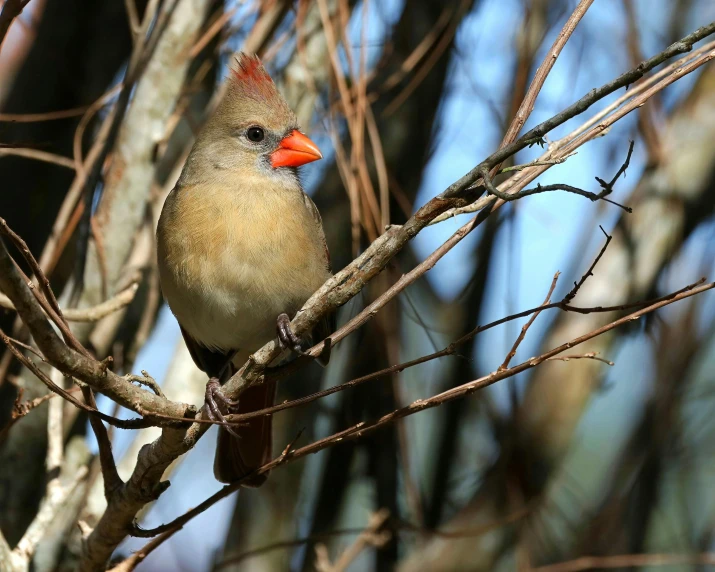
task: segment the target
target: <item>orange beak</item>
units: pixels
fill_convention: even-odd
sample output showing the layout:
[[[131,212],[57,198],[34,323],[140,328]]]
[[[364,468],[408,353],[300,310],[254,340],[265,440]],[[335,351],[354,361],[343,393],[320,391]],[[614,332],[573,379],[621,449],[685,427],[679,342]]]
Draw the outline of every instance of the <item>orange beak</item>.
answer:
[[[281,141],[277,149],[270,154],[272,168],[285,167],[297,167],[317,160],[322,159],[322,154],[314,142],[297,130],[294,130]]]

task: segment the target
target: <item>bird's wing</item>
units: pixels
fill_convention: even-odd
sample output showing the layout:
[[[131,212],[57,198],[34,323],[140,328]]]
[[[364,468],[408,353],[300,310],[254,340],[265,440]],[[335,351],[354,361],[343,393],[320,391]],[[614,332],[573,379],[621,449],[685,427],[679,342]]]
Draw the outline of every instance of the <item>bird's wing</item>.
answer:
[[[222,373],[230,376],[233,372],[231,364],[228,368],[224,367],[229,363],[235,352],[231,350],[225,352],[208,349],[200,344],[189,335],[184,328],[180,326],[181,331],[187,347],[191,356],[197,367],[206,373],[210,377],[220,378]]]
[[[303,193],[306,207],[312,215],[319,230],[320,237],[322,241],[324,249],[326,266],[328,271],[332,273],[330,259],[330,255],[326,240],[322,223],[322,218],[316,206],[312,200],[307,194]],[[332,312],[321,320],[315,327],[313,331],[313,338],[315,342],[322,340],[330,336],[336,330],[336,313]],[[329,361],[329,350],[324,357],[318,358],[318,361],[324,365]]]
[[[306,207],[312,216],[318,229],[320,237],[324,248],[325,260],[327,268],[331,273],[330,255],[325,236],[322,222],[322,218],[316,206],[312,200],[307,194],[303,192],[304,202]]]

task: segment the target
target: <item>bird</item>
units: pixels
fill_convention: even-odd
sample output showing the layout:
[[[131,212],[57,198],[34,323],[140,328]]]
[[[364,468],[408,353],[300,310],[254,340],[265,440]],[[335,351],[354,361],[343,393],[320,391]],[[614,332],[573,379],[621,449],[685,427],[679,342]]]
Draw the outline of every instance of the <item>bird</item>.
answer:
[[[304,191],[296,168],[322,158],[319,148],[299,128],[296,117],[257,56],[239,52],[226,80],[226,93],[198,134],[177,182],[164,203],[157,227],[158,274],[163,295],[179,324],[185,343],[196,365],[207,374],[206,403],[209,418],[222,420],[220,403],[234,405],[223,396],[219,386],[257,350],[277,336],[282,347],[301,353],[301,340],[291,331],[290,320],[309,298],[331,275],[330,259],[320,214],[310,197]],[[238,426],[220,426],[213,471],[218,482],[231,483],[243,478],[241,486],[256,487],[264,483],[268,474],[251,474],[271,459],[271,416],[260,416]],[[243,390],[238,399],[237,413],[246,413],[273,406],[275,397],[275,382],[266,381]],[[314,327],[313,338],[325,339],[335,326],[331,315]]]

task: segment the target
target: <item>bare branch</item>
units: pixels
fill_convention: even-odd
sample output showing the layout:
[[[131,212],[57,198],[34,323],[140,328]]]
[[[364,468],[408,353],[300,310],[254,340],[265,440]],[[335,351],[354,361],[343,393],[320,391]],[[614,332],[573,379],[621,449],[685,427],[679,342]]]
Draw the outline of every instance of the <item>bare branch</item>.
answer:
[[[1,48],[7,33],[14,19],[21,14],[24,8],[28,5],[30,0],[6,0],[0,13],[0,48]]]
[[[528,330],[541,312],[549,303],[556,286],[560,273],[556,272],[553,278],[548,292],[540,308],[535,312],[532,315],[525,325],[523,326],[512,347],[497,371],[502,371],[507,369],[510,361],[515,356],[519,346],[525,337]]]
[[[715,283],[708,283],[678,294],[639,310],[571,340],[544,353],[505,370],[493,372],[485,376],[448,390],[427,399],[419,399],[409,405],[386,414],[374,421],[360,422],[344,430],[278,457],[237,482],[225,486],[216,493],[172,522],[149,530],[141,529],[135,526],[132,535],[142,537],[152,537],[182,527],[191,519],[240,488],[244,479],[266,473],[280,466],[339,443],[345,440],[359,438],[397,420],[468,395],[502,380],[534,368],[565,351],[670,304],[715,288]]]
[[[594,0],[581,0],[568,19],[552,45],[538,69],[520,106],[503,138],[501,147],[512,143],[516,138],[533,110],[537,98],[544,83],[562,50],[568,41],[576,27]]]
[[[0,156],[17,156],[36,160],[50,163],[70,169],[75,170],[75,164],[72,159],[57,154],[30,148],[18,147],[0,147]]]
[[[367,526],[355,540],[339,557],[333,565],[328,561],[316,567],[319,572],[344,572],[363,550],[369,546],[381,547],[391,539],[391,531],[382,529],[390,515],[389,511],[383,508],[371,515]],[[317,553],[319,550],[319,546],[325,546],[321,544],[315,547]],[[327,549],[325,549],[326,556],[325,560],[327,560]]]
[[[130,304],[133,300],[139,287],[138,280],[119,292],[111,298],[95,306],[81,309],[71,308],[62,310],[63,317],[71,322],[96,322],[107,316],[124,308]],[[0,306],[10,310],[15,310],[13,303],[6,295],[0,293]]]
[[[614,362],[598,357],[596,352],[587,352],[589,353],[561,356],[551,358],[547,361],[562,361],[567,362],[571,360],[578,359],[592,359],[607,364],[605,365],[614,366],[615,364]]]
[[[586,556],[565,562],[531,568],[530,572],[578,572],[595,569],[604,569],[630,567],[654,566],[701,565],[715,565],[715,553],[687,554],[654,554],[629,554],[609,556]]]

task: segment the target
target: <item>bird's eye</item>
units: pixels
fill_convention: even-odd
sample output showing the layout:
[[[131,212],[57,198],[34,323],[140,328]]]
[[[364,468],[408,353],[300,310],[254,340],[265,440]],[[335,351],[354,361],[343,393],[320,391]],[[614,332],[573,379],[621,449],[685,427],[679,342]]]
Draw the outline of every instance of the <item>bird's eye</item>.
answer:
[[[247,137],[250,141],[255,142],[259,142],[263,141],[264,137],[265,137],[264,130],[259,127],[250,127],[247,132]]]

